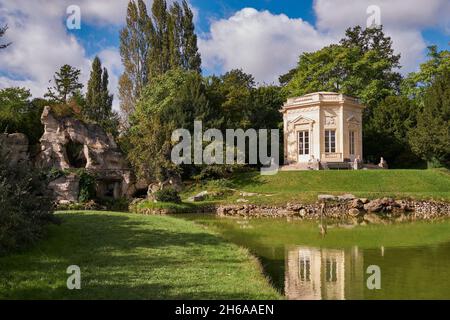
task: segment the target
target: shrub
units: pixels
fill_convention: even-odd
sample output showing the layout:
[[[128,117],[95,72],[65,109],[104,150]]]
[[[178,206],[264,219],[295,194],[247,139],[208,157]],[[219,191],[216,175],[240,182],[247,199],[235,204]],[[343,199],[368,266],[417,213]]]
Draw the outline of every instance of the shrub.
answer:
[[[79,186],[79,202],[83,203],[87,202],[96,198],[96,181],[95,177],[87,172],[86,170],[80,169],[77,173],[80,179]]]
[[[181,199],[178,192],[177,192],[174,188],[171,187],[164,189],[155,192],[155,198],[157,201],[166,202],[181,203]]]
[[[130,200],[123,198],[114,199],[108,198],[103,197],[103,198],[98,199],[98,203],[105,209],[109,211],[122,212],[128,212],[130,204]]]
[[[10,251],[16,250],[31,244],[40,239],[43,236],[46,224],[58,222],[56,218],[53,214],[53,207],[51,199],[46,195],[45,190],[46,181],[42,179],[42,175],[37,174],[26,165],[21,164],[13,167],[6,165],[3,160],[0,164],[0,256]]]

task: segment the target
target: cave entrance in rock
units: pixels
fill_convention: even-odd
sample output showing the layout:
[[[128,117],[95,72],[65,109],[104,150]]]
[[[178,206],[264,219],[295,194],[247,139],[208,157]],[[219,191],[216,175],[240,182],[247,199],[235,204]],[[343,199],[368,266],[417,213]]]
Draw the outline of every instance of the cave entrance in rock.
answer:
[[[84,145],[80,143],[69,141],[69,142],[66,146],[66,152],[70,166],[74,168],[85,168],[87,163],[87,160],[84,154]]]
[[[148,192],[148,188],[144,188],[142,189],[138,189],[134,192],[132,197],[135,198],[147,198]]]
[[[110,180],[104,179],[106,180],[101,180],[97,181],[97,195],[102,198],[108,198],[119,199],[121,196],[121,191],[122,185],[121,181],[115,180]]]

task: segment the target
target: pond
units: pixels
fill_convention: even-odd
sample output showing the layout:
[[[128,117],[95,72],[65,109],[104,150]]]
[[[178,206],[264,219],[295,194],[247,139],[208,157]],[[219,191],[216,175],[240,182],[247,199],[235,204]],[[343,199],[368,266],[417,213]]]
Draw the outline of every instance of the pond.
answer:
[[[215,230],[228,240],[249,249],[260,260],[265,272],[275,287],[285,294],[287,299],[411,299],[450,299],[450,221],[405,223],[382,225],[352,226],[328,223],[326,235],[320,235],[319,222],[291,221],[284,219],[249,219],[223,218],[207,215],[182,215],[182,218],[191,220]],[[373,266],[379,267],[381,289],[369,288],[368,284],[375,284]]]

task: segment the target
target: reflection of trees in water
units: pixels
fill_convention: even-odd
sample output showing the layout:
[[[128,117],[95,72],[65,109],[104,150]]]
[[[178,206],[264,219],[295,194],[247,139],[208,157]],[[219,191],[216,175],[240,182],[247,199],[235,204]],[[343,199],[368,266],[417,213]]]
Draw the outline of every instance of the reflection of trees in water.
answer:
[[[295,247],[287,250],[285,280],[285,293],[288,299],[306,299],[310,300],[327,299],[334,299],[341,300],[350,295],[354,299],[362,298],[364,281],[363,256],[356,246],[350,250],[323,249],[308,247]]]

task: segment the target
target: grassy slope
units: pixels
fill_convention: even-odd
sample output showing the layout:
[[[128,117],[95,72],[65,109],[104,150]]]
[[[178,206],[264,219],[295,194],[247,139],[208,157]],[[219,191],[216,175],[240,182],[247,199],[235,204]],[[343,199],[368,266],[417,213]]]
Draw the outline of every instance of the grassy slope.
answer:
[[[272,176],[262,176],[257,172],[237,174],[232,180],[233,186],[240,191],[253,192],[272,195],[246,198],[252,203],[261,204],[284,204],[291,201],[304,202],[316,202],[318,194],[336,194],[351,193],[357,196],[372,198],[388,196],[399,198],[430,199],[450,201],[450,175],[448,170],[372,170],[350,171],[329,171],[299,171],[281,172]],[[207,185],[201,185],[189,190],[186,196],[202,190],[209,190]],[[238,192],[231,196],[226,197],[222,202],[234,202],[240,197]]]
[[[256,261],[245,250],[227,242],[216,235],[190,222],[169,217],[93,212],[58,213],[63,220],[63,225],[51,227],[48,239],[43,241],[32,250],[22,253],[0,258],[0,299],[93,299],[226,299],[271,299],[280,297],[263,276]],[[82,289],[70,291],[66,287],[67,274],[65,269],[70,265],[80,265],[82,276]]]

